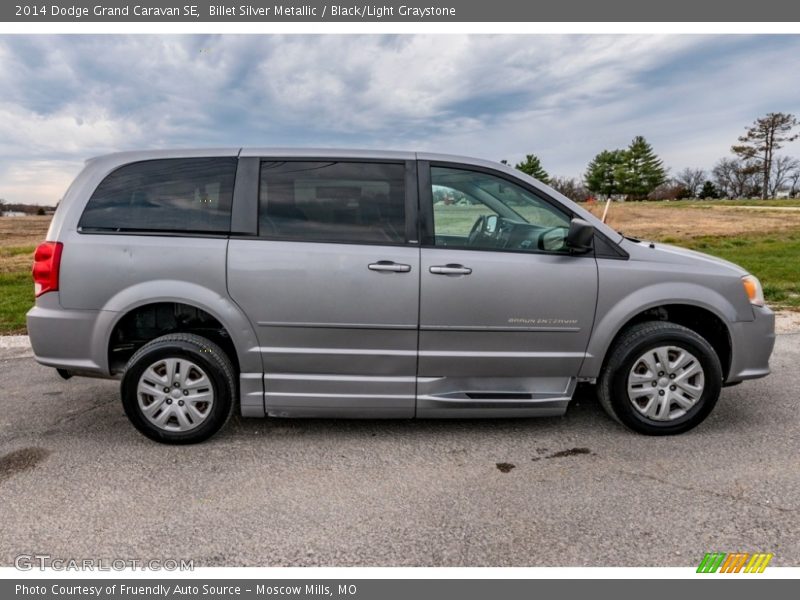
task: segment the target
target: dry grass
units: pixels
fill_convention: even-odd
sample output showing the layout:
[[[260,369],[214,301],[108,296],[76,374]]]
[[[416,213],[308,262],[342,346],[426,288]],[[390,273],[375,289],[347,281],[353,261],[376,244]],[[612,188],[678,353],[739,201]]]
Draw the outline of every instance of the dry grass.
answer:
[[[39,242],[44,241],[52,216],[27,216],[25,217],[8,217],[0,218],[0,248],[36,246]]]
[[[36,246],[44,240],[51,220],[51,216],[32,216],[28,217],[12,217],[0,218],[0,274],[17,273],[30,270],[33,259],[33,252]]]
[[[800,310],[800,208],[795,200],[773,201],[670,202],[612,203],[607,220],[612,227],[630,236],[682,246],[726,259],[741,266],[761,279],[767,301],[773,308]],[[602,216],[603,203],[587,207],[597,216]]]
[[[0,248],[0,273],[15,273],[26,270],[30,270],[32,266],[34,246],[23,246],[25,247]]]
[[[609,210],[607,221],[610,226],[630,236],[659,240],[667,238],[677,241],[709,236],[738,236],[750,234],[765,234],[800,230],[800,210],[777,207],[759,207],[758,211],[746,206],[728,206],[705,202],[688,203],[650,202],[613,202]],[[602,216],[604,204],[583,205],[598,217]]]

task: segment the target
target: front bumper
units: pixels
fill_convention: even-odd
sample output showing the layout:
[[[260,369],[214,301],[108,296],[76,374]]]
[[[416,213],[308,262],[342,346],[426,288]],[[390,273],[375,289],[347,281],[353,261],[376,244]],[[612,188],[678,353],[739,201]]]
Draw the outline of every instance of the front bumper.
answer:
[[[754,321],[732,322],[730,329],[732,349],[731,365],[725,383],[730,384],[737,383],[745,380],[763,377],[770,373],[769,360],[775,344],[775,321],[774,314],[769,308],[753,306]]]

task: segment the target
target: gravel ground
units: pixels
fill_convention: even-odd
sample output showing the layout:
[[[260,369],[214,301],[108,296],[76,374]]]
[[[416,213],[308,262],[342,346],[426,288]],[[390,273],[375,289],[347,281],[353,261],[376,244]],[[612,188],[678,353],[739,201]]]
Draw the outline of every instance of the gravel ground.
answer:
[[[702,426],[680,437],[652,438],[631,434],[606,418],[587,389],[581,391],[565,417],[548,419],[425,421],[233,420],[226,430],[205,445],[171,448],[148,441],[129,426],[118,400],[117,382],[76,378],[66,381],[8,347],[0,364],[0,499],[3,517],[0,532],[0,564],[10,566],[18,553],[46,553],[59,558],[193,558],[197,565],[533,566],[538,565],[646,566],[695,566],[707,551],[766,551],[776,553],[772,565],[800,566],[800,415],[798,405],[800,334],[778,336],[771,377],[726,389],[716,410]]]
[[[796,333],[800,332],[800,312],[794,311],[776,311],[776,333]]]

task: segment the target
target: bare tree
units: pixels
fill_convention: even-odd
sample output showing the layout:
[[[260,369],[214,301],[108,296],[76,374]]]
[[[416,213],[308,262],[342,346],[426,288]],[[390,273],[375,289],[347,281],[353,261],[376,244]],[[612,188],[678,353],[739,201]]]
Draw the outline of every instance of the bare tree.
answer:
[[[760,166],[752,162],[748,162],[731,158],[722,158],[714,167],[712,171],[714,182],[722,197],[733,198],[747,198],[758,195],[761,185]]]
[[[722,158],[715,165],[712,170],[713,181],[719,191],[721,197],[726,198],[732,197],[731,188],[732,190],[732,174],[734,169],[734,165],[738,162],[734,159]]]
[[[797,197],[800,192],[800,168],[799,168],[788,175],[788,180],[789,196],[793,198]]]
[[[679,186],[683,187],[690,198],[697,198],[699,190],[707,178],[704,169],[696,169],[687,167],[678,173],[674,179]]]
[[[5,199],[1,198],[0,199],[0,216],[3,216],[5,208],[4,210],[4,208],[6,203]]]
[[[761,176],[761,198],[766,199],[770,190],[770,181],[772,173],[774,154],[784,143],[796,140],[800,134],[793,134],[792,130],[800,124],[794,115],[786,113],[768,113],[765,117],[759,118],[749,127],[744,135],[738,138],[740,144],[732,146],[731,150],[745,161],[759,161]]]
[[[770,182],[769,197],[776,197],[777,193],[783,189],[791,180],[794,174],[800,173],[800,161],[790,156],[777,156],[773,162]]]
[[[686,188],[675,180],[671,179],[659,186],[648,195],[648,200],[677,200],[689,197]]]
[[[585,202],[592,194],[579,178],[557,177],[552,177],[549,182],[549,185],[565,196],[577,202]]]

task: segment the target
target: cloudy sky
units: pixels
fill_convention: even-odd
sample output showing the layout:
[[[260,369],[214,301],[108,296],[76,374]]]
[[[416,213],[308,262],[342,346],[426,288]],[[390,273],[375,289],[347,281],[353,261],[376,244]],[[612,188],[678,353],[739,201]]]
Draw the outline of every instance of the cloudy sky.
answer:
[[[323,36],[228,35],[220,36],[14,36],[0,36],[0,197],[12,202],[56,203],[87,157],[123,149],[201,146],[322,146],[371,147],[441,151],[514,162],[529,152],[537,153],[551,174],[571,176],[582,173],[587,162],[601,149],[623,147],[636,135],[644,135],[674,172],[688,166],[710,168],[751,121],[771,110],[800,114],[800,36],[619,36],[521,36],[517,35]],[[800,157],[800,141],[785,150]]]

